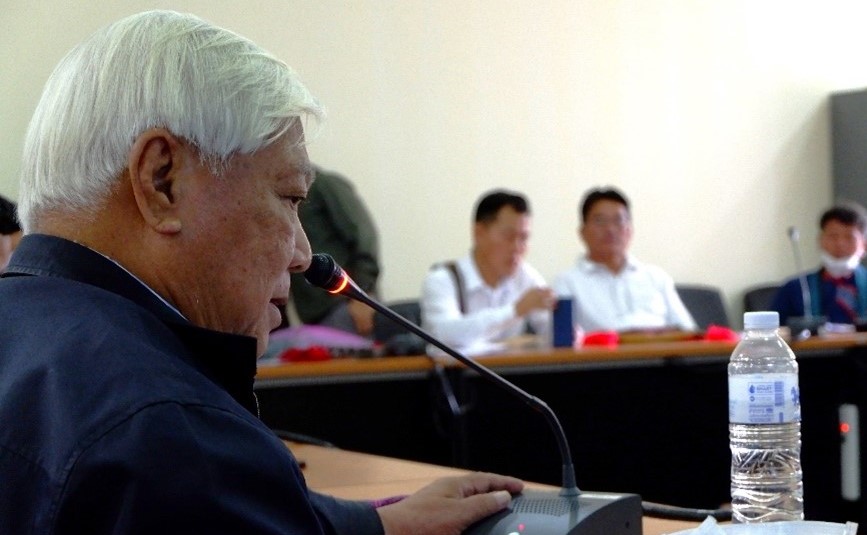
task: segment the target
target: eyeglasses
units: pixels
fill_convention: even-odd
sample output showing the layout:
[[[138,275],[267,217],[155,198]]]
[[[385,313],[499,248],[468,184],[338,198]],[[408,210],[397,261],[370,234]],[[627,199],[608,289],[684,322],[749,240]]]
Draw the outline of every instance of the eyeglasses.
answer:
[[[623,229],[630,223],[630,219],[623,215],[614,217],[610,217],[598,215],[597,216],[593,216],[588,219],[588,223],[592,226],[600,228],[604,228],[612,225],[619,229]]]

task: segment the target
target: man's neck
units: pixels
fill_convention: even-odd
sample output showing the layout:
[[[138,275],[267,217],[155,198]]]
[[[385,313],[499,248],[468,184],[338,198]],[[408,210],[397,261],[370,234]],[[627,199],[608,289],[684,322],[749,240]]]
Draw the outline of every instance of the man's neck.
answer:
[[[596,263],[604,266],[615,275],[620,273],[625,268],[627,261],[626,256],[606,257],[593,257],[592,255],[588,255],[588,259]]]
[[[484,283],[491,288],[496,288],[502,280],[501,278],[497,276],[496,271],[480,257],[478,253],[474,251],[472,257],[478,271]]]

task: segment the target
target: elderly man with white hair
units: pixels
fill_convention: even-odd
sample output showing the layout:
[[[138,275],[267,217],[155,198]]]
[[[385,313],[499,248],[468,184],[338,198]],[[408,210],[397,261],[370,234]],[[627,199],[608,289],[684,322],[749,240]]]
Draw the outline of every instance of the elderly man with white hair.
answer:
[[[283,443],[258,419],[253,384],[257,363],[289,294],[290,274],[308,269],[312,253],[298,218],[298,207],[309,191],[313,171],[305,147],[304,120],[321,116],[320,107],[286,65],[240,36],[194,17],[170,12],[149,12],[125,18],[99,31],[64,57],[49,79],[26,136],[18,215],[26,232],[0,282],[0,528],[5,533],[102,534],[113,533],[294,534],[335,533],[456,534],[480,518],[504,508],[523,483],[513,478],[483,473],[440,480],[405,499],[376,508],[377,503],[339,500],[308,491],[297,464]]]

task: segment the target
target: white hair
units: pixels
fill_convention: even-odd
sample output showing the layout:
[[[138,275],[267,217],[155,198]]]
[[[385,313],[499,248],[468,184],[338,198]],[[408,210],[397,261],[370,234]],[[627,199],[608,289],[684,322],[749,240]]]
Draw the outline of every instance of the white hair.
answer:
[[[245,38],[190,15],[166,11],[149,11],[125,18],[102,29],[68,53],[49,77],[25,137],[18,211],[25,233],[37,226],[41,212],[58,209],[92,212],[105,200],[126,167],[128,153],[137,136],[151,127],[162,127],[193,144],[216,174],[235,153],[251,153],[275,141],[298,121],[310,117],[320,120],[324,112],[290,67]]]

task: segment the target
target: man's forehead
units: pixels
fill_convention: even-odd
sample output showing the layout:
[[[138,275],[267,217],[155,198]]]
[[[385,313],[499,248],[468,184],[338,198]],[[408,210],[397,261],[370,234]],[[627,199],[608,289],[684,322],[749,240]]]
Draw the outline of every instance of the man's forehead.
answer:
[[[309,189],[311,186],[314,180],[315,173],[311,165],[302,165],[290,164],[282,168],[278,174],[277,181],[284,181],[299,186],[303,185],[305,189]]]
[[[304,130],[300,121],[292,125],[291,127],[277,142],[285,151],[283,156],[287,162],[285,172],[303,180],[307,185],[311,184],[315,175],[315,170],[309,158],[306,148]]]
[[[512,218],[518,218],[529,217],[529,212],[520,212],[512,206],[507,204],[502,206],[496,213],[494,219],[495,221],[499,221]]]
[[[822,233],[834,233],[832,234],[841,233],[853,233],[860,234],[861,232],[857,225],[844,223],[837,220],[833,220],[826,223],[826,225],[821,229]]]
[[[531,219],[530,214],[525,212],[521,213],[516,211],[510,207],[507,211],[505,207],[499,211],[494,219],[489,222],[488,227],[501,229],[502,228],[520,228],[525,229],[529,227]]]
[[[292,143],[286,143],[284,152],[279,158],[281,168],[281,173],[288,178],[301,181],[309,186],[312,183],[315,176],[315,169],[310,161],[305,146]]]
[[[629,213],[626,206],[616,201],[608,199],[600,199],[592,205],[589,211],[591,213],[598,211],[613,211]]]

